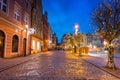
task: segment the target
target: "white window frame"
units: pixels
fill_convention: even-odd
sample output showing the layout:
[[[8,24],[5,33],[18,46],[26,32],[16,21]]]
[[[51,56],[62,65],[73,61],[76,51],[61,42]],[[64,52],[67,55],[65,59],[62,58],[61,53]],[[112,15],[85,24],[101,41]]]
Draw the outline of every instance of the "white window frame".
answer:
[[[24,23],[25,25],[29,24],[29,17],[27,13],[25,13],[24,16]]]
[[[17,21],[21,21],[21,8],[19,4],[16,3],[18,2],[15,2],[14,7],[14,17]]]
[[[3,1],[4,0],[0,0],[1,5],[0,6],[1,7],[0,10],[4,11],[5,12],[9,11],[8,10],[8,0],[7,1],[6,5]],[[3,10],[3,6],[7,7],[6,8],[6,11]]]

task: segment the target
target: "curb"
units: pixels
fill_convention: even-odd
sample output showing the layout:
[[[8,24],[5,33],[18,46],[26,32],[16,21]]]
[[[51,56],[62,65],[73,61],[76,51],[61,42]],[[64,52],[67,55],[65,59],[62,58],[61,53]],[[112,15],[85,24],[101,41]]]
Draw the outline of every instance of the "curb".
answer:
[[[26,59],[23,61],[10,65],[0,69],[0,73],[4,71],[17,66],[25,63],[35,59],[36,58],[37,58],[41,56],[41,54],[37,56],[32,58]],[[31,57],[31,56],[30,55],[30,57]]]
[[[117,75],[107,70],[100,67],[89,61],[81,58],[79,58],[86,62],[93,65],[99,69],[104,71],[105,72],[106,72],[115,77],[119,79],[120,79],[120,77]]]

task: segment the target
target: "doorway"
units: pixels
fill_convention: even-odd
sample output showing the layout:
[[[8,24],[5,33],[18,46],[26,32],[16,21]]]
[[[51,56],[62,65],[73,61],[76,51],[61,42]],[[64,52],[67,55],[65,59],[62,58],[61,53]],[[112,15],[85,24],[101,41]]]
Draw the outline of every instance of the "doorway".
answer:
[[[25,57],[26,55],[26,38],[24,38],[23,43],[23,51]]]
[[[3,58],[4,56],[4,48],[5,40],[5,36],[4,32],[0,30],[0,57]]]

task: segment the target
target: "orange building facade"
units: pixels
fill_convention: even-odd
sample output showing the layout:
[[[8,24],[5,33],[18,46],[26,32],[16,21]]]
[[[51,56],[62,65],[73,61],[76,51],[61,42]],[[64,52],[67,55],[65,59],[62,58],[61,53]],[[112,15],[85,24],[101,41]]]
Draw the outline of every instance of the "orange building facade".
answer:
[[[9,58],[21,56],[25,56],[30,54],[30,36],[28,32],[28,28],[30,27],[31,23],[31,6],[32,0],[0,0],[0,5],[1,3],[0,8],[0,57],[5,58]]]

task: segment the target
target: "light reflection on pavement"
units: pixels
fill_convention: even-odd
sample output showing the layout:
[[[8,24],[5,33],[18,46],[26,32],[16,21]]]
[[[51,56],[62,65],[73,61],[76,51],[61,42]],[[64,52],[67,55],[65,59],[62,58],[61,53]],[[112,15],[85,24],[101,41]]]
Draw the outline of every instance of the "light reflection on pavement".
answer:
[[[120,80],[115,77],[97,68],[91,64],[88,63],[78,58],[74,57],[71,58],[71,56],[62,51],[54,51],[52,52],[48,52],[33,60],[17,66],[0,73],[0,80],[87,80],[91,79],[96,80]],[[82,79],[83,78],[85,79]]]

